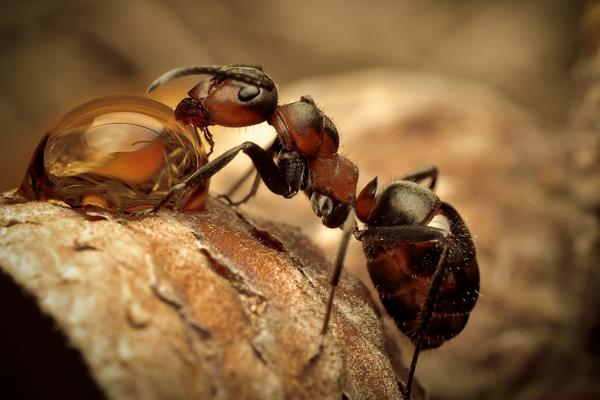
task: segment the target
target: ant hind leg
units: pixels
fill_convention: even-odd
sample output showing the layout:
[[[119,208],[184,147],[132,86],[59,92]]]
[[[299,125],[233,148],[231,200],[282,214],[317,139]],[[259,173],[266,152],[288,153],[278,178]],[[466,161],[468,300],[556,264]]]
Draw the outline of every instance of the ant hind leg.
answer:
[[[434,306],[437,300],[440,289],[446,275],[448,262],[448,250],[447,233],[439,229],[427,226],[417,225],[399,225],[397,226],[386,226],[370,228],[366,230],[358,231],[355,236],[358,240],[373,243],[380,245],[406,243],[418,243],[434,241],[440,243],[443,247],[429,286],[427,295],[419,313],[415,330],[411,337],[415,345],[415,347],[404,392],[404,396],[405,400],[410,400],[412,387],[418,358],[422,345],[423,337],[428,328],[432,315]]]
[[[427,179],[431,179],[427,186],[429,190],[434,190],[436,185],[438,174],[438,170],[436,166],[432,165],[412,172],[400,178],[401,180],[405,180],[420,183]]]
[[[235,206],[239,206],[247,202],[256,195],[260,185],[261,179],[260,174],[256,173],[253,180],[252,186],[250,190],[244,197],[239,200],[235,201],[231,200],[231,198],[239,188],[244,181],[251,175],[255,168],[250,168],[247,172],[243,177],[238,180],[234,186],[229,190],[227,194],[218,196],[219,197],[225,199],[230,205]]]
[[[225,194],[217,196],[224,199],[233,206],[238,206],[245,203],[255,196],[260,185],[260,177],[258,173],[255,175],[253,183],[249,193],[248,193],[241,199],[237,201],[230,200],[235,194],[250,177],[255,170],[254,164],[247,169],[247,171],[239,178],[238,178]],[[270,154],[273,158],[275,156],[281,147],[279,142],[276,137],[266,148],[266,152]]]
[[[418,318],[415,334],[415,347],[407,379],[405,392],[404,394],[405,400],[410,400],[412,387],[419,354],[420,353],[423,335],[426,331],[430,322],[434,306],[442,283],[447,272],[446,263],[448,247],[445,242],[443,249],[430,285],[428,293]]]

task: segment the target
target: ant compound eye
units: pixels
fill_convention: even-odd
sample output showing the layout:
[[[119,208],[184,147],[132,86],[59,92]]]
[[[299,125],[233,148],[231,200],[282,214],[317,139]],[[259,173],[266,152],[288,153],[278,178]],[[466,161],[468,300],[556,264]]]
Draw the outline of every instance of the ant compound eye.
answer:
[[[240,101],[247,102],[253,99],[260,93],[260,89],[255,86],[250,85],[243,87],[238,93],[238,98]]]

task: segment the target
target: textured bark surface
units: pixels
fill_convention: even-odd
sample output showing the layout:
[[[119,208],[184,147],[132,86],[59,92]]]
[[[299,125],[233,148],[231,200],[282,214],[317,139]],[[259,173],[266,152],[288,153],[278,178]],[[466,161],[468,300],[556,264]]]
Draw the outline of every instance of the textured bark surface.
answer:
[[[114,399],[140,398],[149,399],[172,398],[260,399],[305,398],[396,399],[400,397],[397,375],[402,373],[396,346],[387,345],[380,319],[367,289],[356,279],[345,273],[337,293],[331,329],[320,357],[308,362],[316,354],[327,291],[328,264],[319,250],[295,228],[251,219],[210,198],[207,210],[201,213],[182,213],[162,211],[156,216],[137,219],[100,214],[92,220],[73,210],[47,203],[1,204],[0,209],[0,269],[36,301],[43,313],[51,317],[70,345],[80,353],[100,391]]]

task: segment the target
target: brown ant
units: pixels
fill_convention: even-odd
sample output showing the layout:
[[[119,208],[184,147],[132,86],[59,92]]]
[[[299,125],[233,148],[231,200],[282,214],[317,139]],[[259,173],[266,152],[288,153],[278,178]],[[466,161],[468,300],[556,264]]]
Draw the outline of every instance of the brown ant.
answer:
[[[177,120],[201,130],[212,147],[213,141],[207,126],[243,127],[266,121],[275,128],[278,137],[266,150],[251,142],[245,142],[227,151],[199,169],[180,184],[174,186],[149,212],[155,212],[178,192],[207,180],[228,164],[241,151],[249,156],[257,173],[251,192],[236,204],[246,201],[255,193],[261,179],[273,193],[289,198],[303,190],[310,198],[314,212],[321,218],[324,225],[331,228],[342,227],[344,231],[330,280],[331,287],[321,333],[323,338],[327,332],[336,286],[339,280],[350,236],[362,241],[370,275],[385,307],[398,326],[416,344],[404,394],[409,400],[419,350],[438,347],[463,329],[478,297],[479,277],[473,241],[461,217],[449,204],[440,201],[433,191],[437,177],[437,168],[431,168],[411,174],[390,184],[381,194],[377,195],[377,179],[372,180],[356,197],[358,170],[353,163],[338,153],[339,137],[335,127],[308,96],[302,97],[299,102],[277,105],[277,89],[272,79],[257,66],[230,65],[191,67],[172,70],[158,78],[149,88],[149,92],[176,77],[205,73],[212,76],[194,86],[176,108],[175,115]],[[363,230],[358,230],[354,215],[367,227]],[[246,173],[234,187],[233,191],[250,175]],[[418,184],[427,179],[431,180],[427,188]]]

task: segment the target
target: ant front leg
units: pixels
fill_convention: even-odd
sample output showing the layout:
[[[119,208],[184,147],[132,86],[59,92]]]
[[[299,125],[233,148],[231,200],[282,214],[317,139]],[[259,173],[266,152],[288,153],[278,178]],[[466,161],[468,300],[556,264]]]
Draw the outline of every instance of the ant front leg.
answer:
[[[254,166],[251,166],[230,188],[224,195],[220,195],[219,197],[223,198],[233,206],[238,206],[243,204],[255,196],[259,188],[261,179],[259,174],[255,173],[252,185],[250,190],[244,197],[237,201],[230,200],[231,198],[250,177],[255,171]],[[273,159],[281,149],[281,143],[275,138],[269,145],[266,150],[270,154]]]
[[[306,163],[303,158],[296,151],[281,151],[277,161],[277,166],[283,178],[289,189],[288,194],[275,193],[280,194],[284,197],[289,198],[293,197],[299,190],[302,186],[306,185],[307,173]],[[247,201],[255,195],[259,187],[262,176],[257,170],[251,189],[248,194],[238,201],[234,202],[227,196],[223,196],[232,206],[239,206]]]
[[[238,188],[228,191],[228,193],[224,195],[220,195],[217,197],[225,199],[231,206],[237,207],[245,203],[255,196],[257,192],[260,185],[261,179],[260,175],[256,172],[249,192],[245,196],[239,200],[235,201],[232,200],[231,197],[235,192]],[[237,183],[247,180],[254,171],[254,168],[248,170],[242,178]]]
[[[170,190],[149,212],[155,213],[174,196],[183,190],[210,178],[232,161],[239,152],[243,152],[250,157],[258,173],[267,187],[274,193],[286,197],[290,197],[295,194],[288,184],[275,163],[269,153],[253,142],[245,142],[227,151],[212,161],[200,168],[181,183],[174,186]]]

